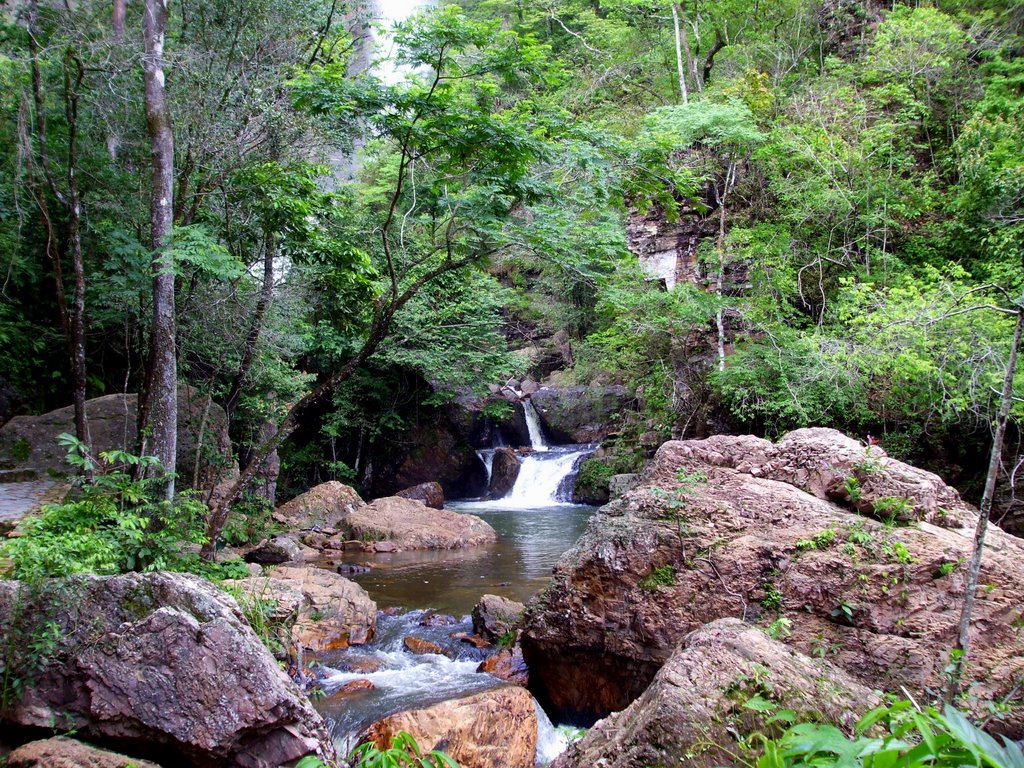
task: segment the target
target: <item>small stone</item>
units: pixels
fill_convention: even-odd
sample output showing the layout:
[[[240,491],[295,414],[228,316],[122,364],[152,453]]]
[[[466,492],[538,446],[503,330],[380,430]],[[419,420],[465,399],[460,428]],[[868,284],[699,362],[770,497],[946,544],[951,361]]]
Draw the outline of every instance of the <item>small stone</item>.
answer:
[[[399,548],[396,543],[389,541],[379,541],[373,543],[373,551],[379,553],[389,553],[398,552]]]

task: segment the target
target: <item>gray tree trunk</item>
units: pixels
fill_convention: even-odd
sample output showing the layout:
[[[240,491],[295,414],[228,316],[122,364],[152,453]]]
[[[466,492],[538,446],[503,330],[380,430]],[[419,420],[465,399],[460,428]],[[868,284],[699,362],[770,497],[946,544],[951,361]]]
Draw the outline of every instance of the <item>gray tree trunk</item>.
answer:
[[[145,92],[145,109],[152,161],[151,229],[152,233],[153,311],[146,393],[140,421],[144,452],[157,457],[168,474],[165,492],[166,499],[173,498],[177,434],[177,381],[175,308],[173,258],[170,248],[173,219],[173,137],[169,106],[166,97],[163,53],[170,0],[145,0],[143,19],[145,50],[143,65]]]

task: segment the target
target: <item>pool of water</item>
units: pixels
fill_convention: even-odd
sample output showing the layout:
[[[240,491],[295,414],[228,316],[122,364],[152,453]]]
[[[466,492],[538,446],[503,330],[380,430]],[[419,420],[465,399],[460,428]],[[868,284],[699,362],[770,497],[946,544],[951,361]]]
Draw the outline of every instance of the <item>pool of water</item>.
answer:
[[[505,500],[488,502],[450,502],[446,508],[477,515],[486,520],[498,533],[498,541],[494,545],[447,551],[419,551],[375,554],[345,553],[338,562],[371,567],[367,573],[345,575],[364,587],[380,608],[429,609],[460,616],[468,613],[484,593],[496,594],[523,602],[547,583],[553,567],[563,553],[572,547],[596,508],[587,505],[557,504],[527,509],[516,509]]]

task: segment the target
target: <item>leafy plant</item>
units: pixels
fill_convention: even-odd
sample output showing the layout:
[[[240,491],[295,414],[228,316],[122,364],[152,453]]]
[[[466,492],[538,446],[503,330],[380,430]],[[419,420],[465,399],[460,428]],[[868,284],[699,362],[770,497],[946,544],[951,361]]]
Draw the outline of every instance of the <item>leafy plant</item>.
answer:
[[[855,768],[881,768],[885,766],[951,768],[969,765],[990,768],[1019,768],[1024,765],[1024,753],[1019,745],[1007,740],[1000,742],[973,724],[954,708],[947,705],[941,714],[933,708],[918,710],[909,700],[872,710],[857,723],[853,735],[849,737],[833,725],[814,723],[800,723],[792,726],[777,739],[762,738],[763,754],[755,761],[756,768],[788,768],[807,765]],[[881,735],[866,734],[883,730]]]
[[[21,535],[0,544],[0,551],[11,560],[11,575],[19,579],[33,581],[47,577],[84,573],[113,574],[131,571],[186,570],[195,559],[184,550],[184,544],[203,542],[202,522],[206,509],[200,502],[184,494],[173,503],[154,501],[150,493],[163,481],[158,477],[135,479],[125,469],[135,467],[155,468],[157,461],[151,457],[138,457],[122,451],[103,452],[95,459],[73,435],[60,435],[60,442],[69,448],[67,461],[88,471],[93,479],[80,481],[76,499],[59,504],[45,506],[40,514],[23,520],[19,528]]]
[[[784,595],[774,584],[769,584],[765,586],[765,594],[761,601],[761,605],[767,610],[777,610],[782,607]]]
[[[348,759],[358,768],[459,768],[458,763],[443,752],[434,749],[423,753],[413,737],[408,732],[400,731],[391,739],[389,747],[382,749],[374,742],[367,742],[354,749]],[[295,768],[314,768],[315,762],[304,766],[301,761]]]
[[[654,568],[651,574],[642,579],[639,584],[640,588],[650,591],[654,591],[663,586],[674,586],[676,578],[676,571],[674,565],[667,564],[662,566]]]

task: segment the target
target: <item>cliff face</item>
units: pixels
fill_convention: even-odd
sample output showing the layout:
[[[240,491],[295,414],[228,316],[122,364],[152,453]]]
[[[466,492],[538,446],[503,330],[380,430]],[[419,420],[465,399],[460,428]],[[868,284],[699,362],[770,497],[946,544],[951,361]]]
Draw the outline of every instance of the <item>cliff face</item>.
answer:
[[[885,457],[832,430],[815,429],[792,432],[777,445],[751,436],[665,443],[643,477],[643,486],[601,509],[578,544],[558,565],[551,587],[528,607],[522,644],[537,695],[562,715],[589,722],[627,706],[648,684],[689,631],[726,616],[784,628],[786,644],[810,656],[824,656],[867,687],[928,697],[941,688],[958,621],[976,513],[936,476]],[[1024,639],[1019,630],[1024,590],[1024,542],[994,528],[986,548],[974,621],[974,645],[968,675],[975,701],[998,700],[1010,693],[1024,674]],[[1024,732],[1024,718],[1016,713],[1004,725],[1012,733]]]

